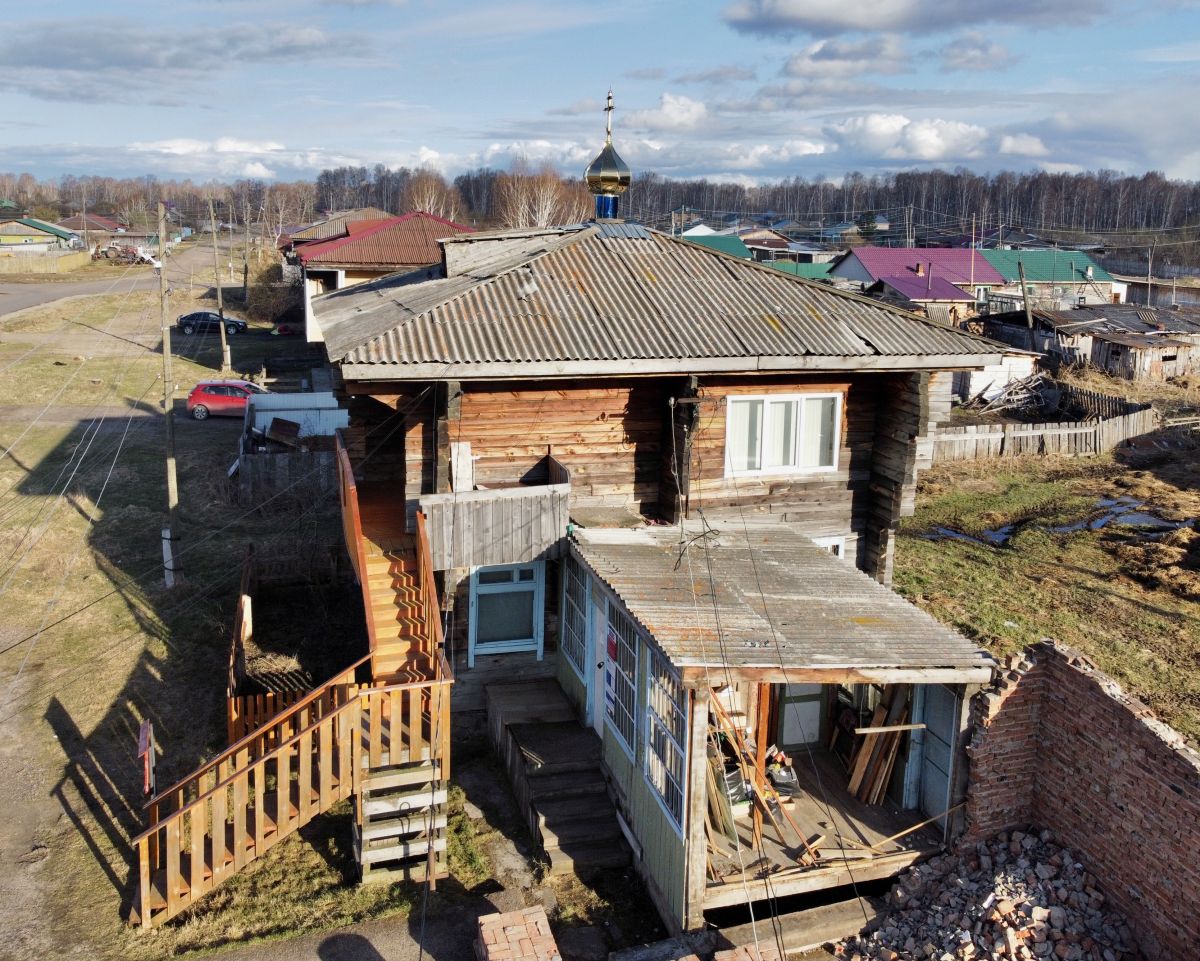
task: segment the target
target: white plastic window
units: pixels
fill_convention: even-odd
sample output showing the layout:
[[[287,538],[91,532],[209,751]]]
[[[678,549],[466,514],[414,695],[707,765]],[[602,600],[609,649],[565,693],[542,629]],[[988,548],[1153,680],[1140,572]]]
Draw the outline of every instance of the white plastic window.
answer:
[[[730,397],[727,404],[726,475],[793,473],[833,470],[837,467],[841,414],[841,396],[837,394],[801,394],[758,397]]]

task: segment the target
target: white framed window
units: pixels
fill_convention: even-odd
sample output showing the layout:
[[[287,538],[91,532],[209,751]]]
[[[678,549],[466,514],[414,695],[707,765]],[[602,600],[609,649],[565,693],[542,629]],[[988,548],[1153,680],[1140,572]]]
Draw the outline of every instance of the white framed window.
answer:
[[[581,680],[587,685],[587,669],[588,613],[590,609],[590,579],[582,564],[573,556],[568,556],[564,562],[561,643],[563,652]]]
[[[732,396],[727,399],[726,476],[798,473],[829,471],[837,469],[840,434],[842,398],[840,394],[814,394]]]
[[[686,693],[679,677],[666,659],[656,650],[651,647],[646,684],[646,730],[644,776],[676,828],[682,830],[685,790],[687,719]]]
[[[468,666],[473,667],[476,656],[517,652],[536,652],[540,660],[543,649],[544,603],[544,561],[529,564],[482,567],[473,570],[470,577],[470,615],[468,645]]]
[[[639,640],[637,630],[632,620],[610,599],[607,605],[607,628],[605,670],[605,708],[606,722],[633,760],[637,735],[637,688],[636,681],[639,650]]]

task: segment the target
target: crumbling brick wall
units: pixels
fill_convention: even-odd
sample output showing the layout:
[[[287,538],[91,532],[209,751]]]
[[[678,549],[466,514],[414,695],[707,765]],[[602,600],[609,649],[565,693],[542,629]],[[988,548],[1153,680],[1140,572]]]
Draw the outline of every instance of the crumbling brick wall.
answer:
[[[966,841],[985,837],[1005,828],[1029,824],[1050,828],[1064,846],[1076,849],[1102,883],[1113,905],[1129,919],[1148,958],[1193,957],[1200,942],[1200,914],[1195,911],[1200,881],[1200,754],[1188,747],[1178,733],[1155,719],[1147,708],[1073,650],[1047,642],[1011,660],[995,684],[972,701],[973,736],[968,749],[970,767]]]

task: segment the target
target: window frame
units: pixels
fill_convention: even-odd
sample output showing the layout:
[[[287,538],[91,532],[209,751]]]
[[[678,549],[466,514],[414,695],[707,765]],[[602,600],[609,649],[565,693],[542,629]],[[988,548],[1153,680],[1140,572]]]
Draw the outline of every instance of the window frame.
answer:
[[[639,738],[639,688],[637,675],[640,665],[641,650],[645,642],[635,621],[611,595],[606,600],[605,619],[606,623],[605,652],[605,699],[604,724],[632,762],[636,763],[636,748]],[[623,641],[631,651],[633,666],[633,675],[627,674],[621,666],[619,656],[613,657],[608,652],[608,639],[615,635],[618,654]],[[622,732],[615,716],[618,709],[624,712],[629,719],[630,735],[628,741]],[[631,702],[628,709],[620,703],[621,681],[626,683]],[[614,625],[614,612],[628,624],[628,639]],[[608,670],[610,664],[614,670],[613,696],[611,702],[609,696]]]
[[[645,729],[643,739],[643,775],[648,787],[677,833],[682,837],[687,806],[689,710],[688,693],[678,672],[655,646],[647,645],[649,653],[645,687]],[[679,812],[673,811],[662,789],[654,780],[651,770],[651,759],[657,762],[664,777],[672,782],[678,793]],[[655,747],[655,730],[662,732],[663,743],[678,752],[679,774],[678,779],[671,774],[671,766]],[[679,738],[671,729],[671,724],[664,719],[655,706],[660,698],[667,709],[678,713]],[[678,698],[659,680],[662,675],[674,682]]]
[[[589,686],[587,677],[588,645],[590,637],[591,605],[591,576],[584,564],[568,552],[562,566],[562,598],[560,606],[560,614],[562,626],[560,644],[567,661],[585,687]],[[583,593],[583,608],[576,604],[570,593],[571,581],[573,577],[572,566],[577,570]],[[575,632],[572,626],[571,611],[576,611],[581,623],[581,631],[579,637],[579,662],[572,655],[572,645]]]
[[[724,474],[725,478],[742,477],[804,475],[834,473],[839,469],[845,392],[802,392],[755,394],[731,394],[725,396],[725,435]],[[832,463],[828,465],[808,466],[790,465],[740,470],[734,468],[731,455],[734,426],[730,413],[733,403],[759,401],[763,402],[759,430],[759,463],[763,464],[765,439],[768,435],[769,414],[772,404],[792,402],[797,404],[796,424],[793,435],[793,457],[798,459],[806,429],[805,400],[834,399],[834,440],[832,448]]]
[[[476,657],[502,654],[535,652],[539,661],[543,659],[545,609],[544,596],[545,562],[541,560],[528,563],[505,565],[491,565],[472,568],[470,575],[469,600],[468,667],[474,667]],[[480,595],[498,594],[503,593],[531,593],[533,608],[532,624],[533,638],[496,642],[485,642],[482,649],[477,639],[478,621],[478,600]],[[513,575],[507,583],[480,583],[479,576],[481,572],[494,572],[502,570],[510,571]],[[532,580],[521,580],[517,572],[531,568],[534,574]]]

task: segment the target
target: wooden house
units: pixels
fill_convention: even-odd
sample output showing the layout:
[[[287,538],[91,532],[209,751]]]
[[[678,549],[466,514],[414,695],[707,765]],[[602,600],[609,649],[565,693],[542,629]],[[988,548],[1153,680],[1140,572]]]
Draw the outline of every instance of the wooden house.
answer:
[[[387,517],[399,536],[426,537],[446,623],[445,660],[453,672],[453,713],[487,709],[489,730],[552,871],[633,861],[666,922],[675,929],[699,927],[708,909],[896,874],[954,832],[966,774],[961,753],[966,697],[991,674],[987,655],[889,591],[894,538],[901,516],[912,510],[917,471],[929,459],[930,373],[973,369],[1001,362],[996,344],[880,303],[617,220],[573,227],[464,235],[443,241],[443,278],[392,276],[316,299],[314,310],[346,388],[352,424],[343,434],[348,547],[359,552],[358,519]],[[374,595],[367,608],[380,638],[395,626],[393,602]],[[772,795],[795,791],[795,799],[777,809]]]
[[[990,288],[987,297],[989,311],[999,313],[1023,309],[1024,297],[1028,295],[1031,305],[1047,309],[1068,309],[1078,306],[1124,303],[1127,285],[1118,281],[1086,253],[1072,250],[1045,249],[1041,250],[985,250],[980,252],[985,260],[1003,276],[1005,284]],[[1021,269],[1024,269],[1025,291],[1021,286]]]
[[[1033,349],[1046,355],[1053,364],[1092,366],[1113,376],[1131,380],[1161,380],[1200,371],[1200,310],[1181,308],[1152,308],[1129,305],[1106,305],[1063,310],[1031,309],[1033,327],[1031,332],[1024,310],[987,315],[984,320],[985,334],[997,340],[1019,347]]]

